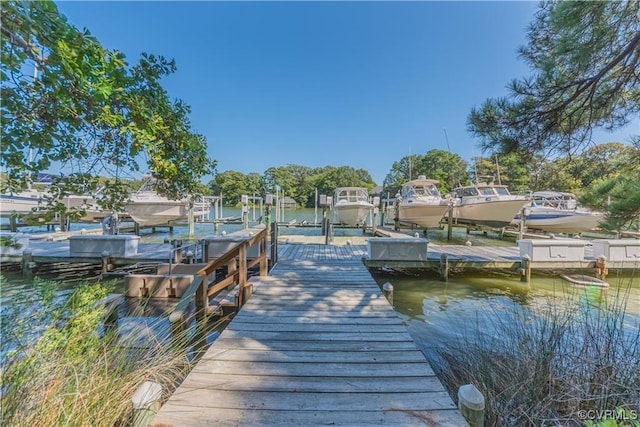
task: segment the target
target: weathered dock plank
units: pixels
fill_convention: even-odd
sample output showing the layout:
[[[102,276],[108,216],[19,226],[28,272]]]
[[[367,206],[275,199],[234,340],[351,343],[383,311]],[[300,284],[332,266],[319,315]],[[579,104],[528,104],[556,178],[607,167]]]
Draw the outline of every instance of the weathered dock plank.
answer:
[[[462,426],[466,424],[457,410],[439,410],[435,411],[419,410],[405,410],[394,408],[387,411],[349,411],[327,410],[296,410],[286,411],[266,409],[253,409],[249,410],[239,409],[216,408],[216,410],[204,412],[201,407],[180,407],[163,418],[166,425],[175,426],[193,425],[204,426],[264,426],[297,427],[311,425],[354,426],[390,425],[405,426]],[[191,424],[184,424],[185,419],[189,419]]]
[[[466,425],[465,421],[402,323],[362,263],[362,250],[336,250],[336,246],[310,245],[289,245],[297,247],[279,253],[279,261],[269,277],[253,277],[254,293],[155,417],[154,425],[190,426],[213,425],[267,425],[290,426],[327,424],[336,425]]]

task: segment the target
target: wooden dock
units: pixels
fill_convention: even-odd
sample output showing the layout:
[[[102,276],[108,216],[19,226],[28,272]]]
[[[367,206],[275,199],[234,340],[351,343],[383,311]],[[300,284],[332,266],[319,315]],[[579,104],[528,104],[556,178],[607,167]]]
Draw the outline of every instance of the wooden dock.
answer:
[[[252,277],[254,293],[159,412],[151,425],[159,426],[250,425],[302,426],[307,425],[467,425],[421,352],[363,264],[364,246],[282,245],[278,263],[268,277]]]

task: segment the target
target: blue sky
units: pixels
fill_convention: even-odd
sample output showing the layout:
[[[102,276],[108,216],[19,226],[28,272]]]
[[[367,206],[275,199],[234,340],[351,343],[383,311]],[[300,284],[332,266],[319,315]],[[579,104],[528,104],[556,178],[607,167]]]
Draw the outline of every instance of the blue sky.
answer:
[[[218,161],[218,171],[263,172],[269,167],[299,164],[311,167],[344,165],[367,169],[379,185],[395,161],[409,154],[424,153],[433,148],[447,149],[445,130],[451,151],[467,159],[479,154],[478,143],[465,129],[471,107],[480,105],[486,98],[504,96],[510,79],[528,74],[525,64],[517,58],[517,48],[526,43],[526,29],[537,8],[537,2],[451,2],[57,2],[60,12],[78,29],[87,28],[108,48],[121,50],[133,64],[143,51],[175,59],[179,70],[163,82],[172,97],[181,99],[192,107],[191,119],[194,130],[207,138],[209,155]],[[640,133],[640,125],[636,124],[614,135],[597,132],[595,142],[625,141],[631,133]]]

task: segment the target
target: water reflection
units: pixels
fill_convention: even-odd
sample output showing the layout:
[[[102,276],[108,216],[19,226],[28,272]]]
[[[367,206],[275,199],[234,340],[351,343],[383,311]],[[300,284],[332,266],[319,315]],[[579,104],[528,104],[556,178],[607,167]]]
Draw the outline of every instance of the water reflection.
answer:
[[[389,282],[394,286],[394,307],[404,320],[412,336],[423,350],[470,338],[474,334],[493,336],[498,333],[497,326],[509,322],[533,321],[537,316],[545,315],[551,306],[556,312],[618,309],[626,313],[623,326],[630,330],[636,330],[640,323],[640,280],[634,274],[620,275],[609,275],[610,288],[574,286],[556,276],[545,274],[534,275],[530,285],[520,282],[518,275],[511,272],[468,272],[450,277],[449,282],[442,282],[434,272],[421,272],[409,275],[377,271],[373,273],[380,285]]]

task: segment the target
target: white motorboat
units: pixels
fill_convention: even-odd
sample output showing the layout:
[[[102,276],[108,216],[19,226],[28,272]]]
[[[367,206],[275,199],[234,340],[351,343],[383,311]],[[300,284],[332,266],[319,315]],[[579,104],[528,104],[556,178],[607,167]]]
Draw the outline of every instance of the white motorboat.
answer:
[[[10,193],[0,194],[0,211],[3,215],[10,214],[24,214],[31,213],[36,209],[47,204],[46,193],[35,190],[30,189],[15,193]]]
[[[364,224],[367,217],[373,208],[373,204],[369,202],[369,197],[367,189],[362,187],[341,187],[336,189],[333,209],[336,222],[345,225],[354,227]]]
[[[443,217],[448,210],[449,206],[449,200],[443,199],[436,186],[438,182],[437,180],[427,179],[421,174],[416,180],[409,181],[402,186],[401,193],[401,199],[398,205],[399,210],[398,214],[400,223],[425,228],[429,228],[438,227]]]
[[[60,202],[65,205],[67,212],[83,211],[80,221],[96,222],[111,214],[102,210],[93,196],[87,195],[69,195],[63,197]]]
[[[458,223],[465,224],[501,228],[510,224],[516,215],[527,203],[528,199],[524,196],[510,194],[507,186],[482,183],[477,183],[467,186],[462,186],[454,189],[456,199],[453,211],[454,220]]]
[[[142,187],[135,193],[131,194],[124,207],[125,213],[129,215],[139,226],[145,226],[165,225],[173,221],[187,218],[188,214],[188,200],[172,200],[158,194],[154,189],[155,179],[147,176]]]
[[[598,227],[599,223],[603,218],[603,213],[579,209],[576,197],[572,193],[549,191],[533,192],[531,205],[526,207],[525,212],[525,227],[529,229],[558,233],[580,233],[591,230]],[[515,216],[512,224],[519,226],[521,219],[520,213]]]

